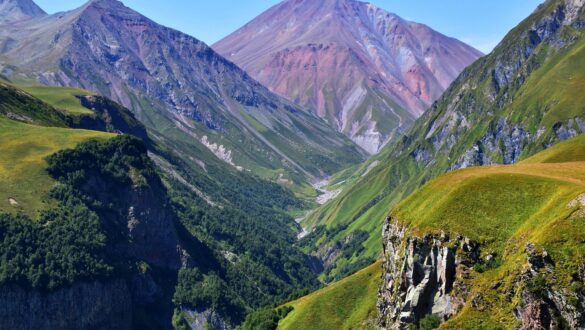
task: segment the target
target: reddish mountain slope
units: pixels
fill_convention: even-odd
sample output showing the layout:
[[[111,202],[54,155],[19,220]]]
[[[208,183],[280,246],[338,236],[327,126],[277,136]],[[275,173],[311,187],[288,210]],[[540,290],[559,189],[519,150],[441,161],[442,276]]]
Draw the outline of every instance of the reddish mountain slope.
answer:
[[[337,129],[345,133],[370,153],[376,153],[393,133],[410,125],[432,102],[436,100],[462,70],[481,56],[480,52],[455,39],[447,37],[421,24],[407,21],[373,5],[352,0],[287,0],[273,7],[231,35],[214,45],[214,49],[243,68],[255,78],[275,92],[312,109]]]

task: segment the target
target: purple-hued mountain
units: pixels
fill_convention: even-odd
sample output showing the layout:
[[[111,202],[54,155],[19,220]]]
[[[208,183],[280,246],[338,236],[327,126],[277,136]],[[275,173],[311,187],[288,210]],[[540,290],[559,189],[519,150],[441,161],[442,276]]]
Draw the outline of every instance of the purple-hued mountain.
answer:
[[[31,0],[0,0],[0,24],[17,21],[26,20],[32,18],[46,15],[46,13]]]
[[[482,55],[479,51],[455,39],[444,36],[424,25],[408,21],[371,4],[352,0],[287,0],[273,7],[213,46],[215,50],[240,66],[256,79],[273,91],[315,111],[319,116],[325,118],[333,127],[347,135],[370,153],[375,153],[394,133],[407,127],[437,99],[462,70]]]
[[[159,25],[116,0],[92,0],[76,10],[52,15],[42,15],[26,20],[0,25],[0,72],[12,79],[32,79],[47,85],[82,87],[109,97],[136,112],[139,118],[161,138],[177,144],[173,147],[187,148],[185,142],[202,145],[226,163],[241,171],[251,171],[271,180],[296,183],[328,175],[346,165],[363,159],[362,151],[344,136],[332,129],[315,115],[271,92],[234,64],[224,58],[202,42],[181,32]],[[33,4],[24,0],[10,0],[17,4]]]

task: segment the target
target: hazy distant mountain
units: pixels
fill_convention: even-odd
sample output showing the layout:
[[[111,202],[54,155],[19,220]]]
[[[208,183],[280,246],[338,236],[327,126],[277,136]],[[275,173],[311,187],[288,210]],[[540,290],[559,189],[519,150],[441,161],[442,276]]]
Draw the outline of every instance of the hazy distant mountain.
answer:
[[[10,22],[29,19],[35,17],[46,15],[46,13],[40,8],[31,0],[0,0],[0,24]]]
[[[162,137],[176,142],[187,140],[203,144],[225,162],[241,170],[248,170],[274,180],[300,181],[323,176],[361,159],[360,150],[341,134],[336,132],[312,114],[272,93],[232,63],[226,60],[203,43],[185,34],[159,25],[115,0],[94,0],[75,10],[6,25],[0,28],[0,50],[8,65],[3,65],[3,73],[19,80],[23,76],[51,85],[82,87],[106,95],[135,111],[146,125],[158,131]]]
[[[318,115],[326,119],[333,127],[346,134],[370,153],[375,153],[393,133],[410,125],[432,102],[436,100],[462,70],[483,54],[459,41],[436,32],[424,25],[407,21],[371,4],[350,0],[287,0],[273,7],[212,47],[243,68],[255,78],[275,92],[303,105],[313,108]]]

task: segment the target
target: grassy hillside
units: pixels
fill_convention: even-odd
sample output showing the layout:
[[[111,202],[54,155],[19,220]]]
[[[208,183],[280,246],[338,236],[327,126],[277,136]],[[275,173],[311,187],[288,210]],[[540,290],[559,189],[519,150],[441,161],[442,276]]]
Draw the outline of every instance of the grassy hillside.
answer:
[[[526,247],[530,242],[548,252],[554,262],[554,273],[542,272],[545,284],[557,290],[582,290],[574,279],[585,256],[583,211],[585,206],[581,200],[585,194],[585,162],[582,156],[585,149],[585,136],[579,136],[539,154],[517,165],[480,167],[456,171],[434,179],[400,203],[393,212],[393,217],[412,230],[412,234],[421,236],[442,231],[465,236],[480,243],[482,253],[486,255],[493,252],[498,257],[495,266],[484,272],[474,271],[467,279],[462,279],[471,290],[470,297],[481,296],[481,302],[474,307],[469,302],[457,316],[443,325],[443,329],[455,329],[480,327],[513,328],[518,322],[513,312],[520,300],[519,279],[527,264]],[[509,292],[515,293],[510,299],[506,298]],[[581,150],[567,154],[566,150]],[[562,160],[556,157],[563,155]]]
[[[42,86],[22,86],[21,88],[32,95],[56,108],[64,110],[69,114],[80,115],[90,115],[94,113],[90,110],[83,106],[77,96],[95,95],[95,93],[80,89],[60,87]]]
[[[381,264],[378,262],[357,273],[318,291],[285,305],[295,308],[279,323],[278,329],[324,329],[374,329],[376,316],[376,299],[381,277]]]
[[[0,212],[8,212],[13,213],[22,212],[30,216],[35,217],[40,209],[46,206],[47,194],[52,187],[54,183],[46,171],[46,157],[60,150],[71,148],[82,142],[92,139],[105,139],[115,136],[113,134],[91,131],[62,128],[34,126],[5,119],[0,117],[0,173]]]
[[[349,259],[338,260],[332,274],[338,273],[342,266],[366,258],[375,258],[379,252],[381,241],[380,231],[386,214],[400,201],[429,180],[451,170],[468,166],[515,163],[584,130],[585,110],[581,89],[585,76],[582,61],[585,56],[585,32],[578,22],[585,20],[583,11],[576,13],[574,23],[547,25],[550,20],[560,21],[564,19],[564,0],[548,1],[516,28],[510,32],[493,53],[479,60],[464,71],[432,108],[427,111],[403,137],[388,145],[378,157],[379,164],[362,177],[363,167],[353,174],[344,173],[335,179],[347,178],[344,190],[339,196],[310,215],[302,225],[310,229],[323,224],[331,229],[341,226],[348,226],[332,239],[316,240],[314,251],[341,241],[359,229],[370,233],[369,239],[362,244],[366,248]]]

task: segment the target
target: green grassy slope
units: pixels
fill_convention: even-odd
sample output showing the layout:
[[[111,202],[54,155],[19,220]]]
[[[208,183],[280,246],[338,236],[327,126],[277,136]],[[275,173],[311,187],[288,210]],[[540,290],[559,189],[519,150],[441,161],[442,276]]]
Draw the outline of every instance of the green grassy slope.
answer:
[[[499,265],[481,273],[472,271],[471,278],[465,279],[467,287],[471,288],[470,296],[481,293],[484,299],[480,310],[467,306],[454,318],[441,326],[445,329],[496,328],[512,328],[518,325],[513,311],[521,298],[517,295],[508,301],[505,297],[526,265],[525,247],[530,242],[547,250],[556,264],[554,273],[548,275],[547,283],[557,288],[568,288],[580,264],[585,258],[585,223],[578,212],[585,207],[572,204],[574,200],[585,193],[585,135],[580,135],[537,154],[515,165],[504,165],[469,168],[448,173],[430,181],[398,204],[392,212],[393,218],[410,228],[413,235],[424,236],[430,233],[448,232],[465,236],[480,243],[484,254],[495,252]],[[377,290],[372,290],[365,296],[368,281],[362,277],[370,272],[379,273],[379,265],[374,265],[358,273],[289,304],[295,310],[279,323],[282,329],[327,329],[360,328],[372,315],[362,312],[348,313],[348,305],[353,306],[349,310],[355,311],[375,305]],[[494,283],[500,283],[497,289],[493,289]]]
[[[565,157],[561,163],[551,162],[554,156],[562,154],[567,150],[585,150],[585,137],[579,136],[517,165],[470,168],[449,173],[431,181],[400,203],[393,212],[394,218],[411,229],[416,236],[443,231],[463,235],[479,242],[484,254],[494,251],[498,257],[500,265],[483,273],[473,272],[469,279],[463,279],[471,290],[470,296],[481,294],[483,301],[475,308],[469,304],[453,319],[444,324],[442,328],[454,329],[497,326],[510,329],[518,325],[513,312],[520,298],[518,293],[508,300],[505,293],[514,290],[517,280],[527,263],[525,249],[528,243],[533,243],[547,251],[555,262],[554,273],[544,273],[547,284],[557,289],[572,288],[573,277],[585,256],[585,247],[582,243],[585,236],[585,223],[580,213],[585,207],[573,202],[585,193],[585,163],[579,153],[573,153],[573,158]],[[495,290],[494,283],[501,283]]]
[[[10,84],[0,81],[0,116],[6,117],[14,120],[32,124],[53,126],[62,127],[67,127],[67,119],[65,115],[52,107],[48,104],[34,97],[22,90]]]
[[[381,245],[380,231],[384,217],[394,205],[431,179],[459,166],[465,155],[471,155],[475,165],[509,162],[524,159],[570,136],[562,132],[580,131],[578,120],[585,119],[585,101],[582,96],[582,83],[585,79],[585,70],[581,60],[585,57],[585,30],[568,25],[552,31],[545,41],[535,38],[532,27],[541,24],[550,18],[559,19],[563,1],[549,1],[508,34],[493,53],[479,60],[463,72],[443,96],[402,138],[388,145],[378,157],[381,163],[362,178],[363,168],[352,175],[345,173],[341,177],[350,179],[342,194],[310,215],[302,225],[309,228],[324,225],[333,228],[339,225],[348,225],[347,229],[338,234],[333,240],[321,240],[320,245],[328,245],[341,240],[357,230],[367,230],[371,237],[364,243],[365,251],[354,256],[352,260],[376,257]],[[528,137],[512,146],[512,131],[514,127]],[[503,67],[513,71],[506,80],[498,76],[505,76]],[[338,268],[351,260],[338,260]],[[582,10],[576,20],[585,20]]]
[[[353,275],[320,290],[285,305],[295,308],[287,317],[280,321],[278,329],[367,329],[375,329],[376,309],[376,298],[381,276],[381,263],[376,263]]]
[[[204,275],[221,274],[220,285],[225,287],[210,289],[215,298],[230,301],[228,311],[218,311],[227,319],[236,322],[252,309],[281,300],[296,290],[315,288],[318,284],[316,277],[305,263],[305,256],[294,245],[297,230],[293,219],[286,214],[288,207],[297,207],[301,204],[292,193],[275,184],[238,171],[223,163],[197,142],[187,139],[176,148],[162,137],[155,134],[149,150],[160,163],[159,173],[169,187],[158,192],[163,200],[170,199],[181,224],[177,225],[183,241],[197,258],[198,271]],[[109,129],[111,125],[118,132],[139,123],[125,109],[100,96],[88,98],[96,114],[76,116],[80,121],[72,120],[70,109],[57,109],[12,85],[2,85],[0,103],[0,214],[5,220],[11,214],[22,213],[40,222],[45,221],[42,215],[54,216],[51,212],[59,212],[64,208],[53,194],[58,183],[47,172],[47,157],[61,150],[74,148],[83,142],[94,139],[108,139],[118,135],[66,127],[70,125],[81,125],[91,117],[97,129]],[[177,305],[211,308],[211,301],[198,299],[200,279],[189,278],[177,291]],[[182,163],[175,153],[188,148],[191,155],[196,154],[199,160],[206,160],[205,165]],[[66,96],[77,99],[69,89],[50,88],[54,94],[47,97],[55,99]],[[172,306],[173,284],[169,284],[165,306]],[[229,262],[223,257],[226,250],[238,257],[237,261]],[[17,234],[5,232],[10,247]],[[98,125],[102,113],[107,113],[107,125]],[[24,259],[31,257],[32,250],[21,249]],[[64,159],[65,165],[78,166],[79,162]],[[172,283],[177,280],[175,274],[165,279]],[[79,151],[80,157],[88,156],[85,151]],[[58,254],[55,257],[67,259],[66,255]],[[189,148],[193,145],[198,145],[199,150]],[[80,175],[90,175],[86,169]],[[245,296],[251,300],[245,301],[240,298]],[[101,157],[97,148],[95,157]],[[24,247],[31,245],[23,240]],[[14,268],[15,274],[22,269]],[[62,269],[69,274],[71,269]],[[143,156],[148,160],[145,149]]]
[[[36,216],[38,211],[47,205],[47,195],[54,183],[46,171],[46,157],[60,150],[71,148],[82,142],[92,139],[105,139],[115,136],[111,134],[94,131],[78,130],[63,128],[35,126],[0,118],[0,168],[0,212],[8,212],[13,213],[22,212],[32,217]]]
[[[95,95],[95,93],[80,89],[62,87],[40,86],[19,86],[24,90],[32,95],[56,108],[64,110],[69,114],[82,115],[90,115],[94,113],[90,110],[83,106],[77,96]]]
[[[73,95],[79,91],[72,89],[50,88],[27,88],[27,92],[19,88],[7,83],[0,82],[0,156],[0,212],[22,212],[34,218],[39,210],[45,207],[49,199],[47,195],[54,183],[46,171],[46,157],[60,150],[71,148],[82,142],[92,139],[106,139],[116,135],[95,131],[71,129],[67,127],[71,122],[67,115],[71,113],[93,113],[90,109],[81,110],[72,108],[73,100],[77,101],[76,107],[81,107],[79,100]],[[44,101],[52,102],[56,105],[61,105],[63,113]],[[43,101],[30,94],[42,94]]]

